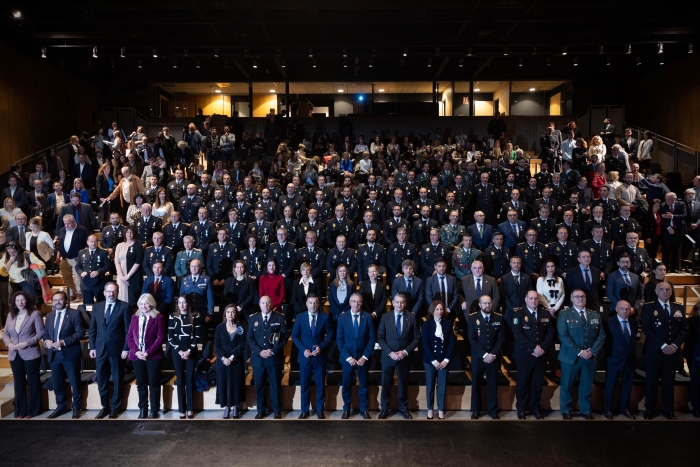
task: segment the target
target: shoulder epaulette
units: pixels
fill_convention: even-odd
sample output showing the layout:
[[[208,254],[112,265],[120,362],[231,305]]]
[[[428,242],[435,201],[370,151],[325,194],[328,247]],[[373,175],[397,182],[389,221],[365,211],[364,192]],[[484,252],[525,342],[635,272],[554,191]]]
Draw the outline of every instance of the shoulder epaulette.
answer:
[[[522,307],[514,307],[513,310],[513,312],[521,311],[522,309]]]
[[[682,306],[682,303],[678,302],[674,302],[672,303],[680,306]]]
[[[492,313],[498,316],[502,316],[502,314],[497,312],[494,312]]]
[[[472,316],[477,314],[479,312],[472,312],[474,313],[470,313],[469,316]]]
[[[281,316],[284,316],[284,314],[279,311],[275,310],[273,310],[273,312]]]
[[[252,317],[260,313],[261,312],[257,312],[252,314],[248,317]]]
[[[655,301],[648,301],[650,302],[645,302],[644,305],[651,304],[655,303],[653,302]]]

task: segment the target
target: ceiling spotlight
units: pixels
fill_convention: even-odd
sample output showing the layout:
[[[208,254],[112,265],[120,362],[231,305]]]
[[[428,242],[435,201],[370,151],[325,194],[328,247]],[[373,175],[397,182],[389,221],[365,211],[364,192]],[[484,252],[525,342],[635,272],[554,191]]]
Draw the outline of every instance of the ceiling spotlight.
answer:
[[[229,67],[229,59],[225,59],[224,62],[224,69],[228,69]],[[254,63],[254,68],[256,68],[255,64]]]
[[[257,69],[257,61],[255,58],[253,61],[253,65],[252,65],[254,69]]]
[[[601,54],[601,56],[604,52],[604,47],[605,46],[601,45],[599,47],[599,54]]]
[[[641,65],[641,59],[638,55],[636,63],[637,65]]]
[[[606,60],[606,66],[610,66],[611,64],[611,58],[608,56]]]
[[[282,68],[286,68],[286,63],[285,59],[281,59],[281,66]]]
[[[404,58],[401,58],[400,61],[400,66],[403,67],[404,65]]]
[[[566,56],[568,52],[567,47],[568,46],[563,46],[562,51],[562,55]]]
[[[343,48],[342,52],[342,56],[345,57],[347,57],[347,48]]]
[[[631,44],[627,44],[627,47],[626,54],[631,54],[632,50],[632,46]]]
[[[663,54],[663,43],[659,42],[657,46],[657,54]]]
[[[93,52],[92,57],[94,58],[98,58],[97,51],[97,47],[93,47]]]
[[[385,92],[385,89],[379,89],[378,92],[383,93]]]
[[[693,52],[693,45],[694,44],[690,43],[688,45],[688,54],[692,54]]]
[[[508,55],[508,47],[504,47],[503,50],[503,55],[506,56]]]
[[[408,50],[409,49],[405,48],[403,50],[403,56],[406,57],[408,52]]]
[[[519,61],[519,67],[522,67],[524,62],[523,63],[523,58],[520,58]]]
[[[154,58],[158,58],[157,48],[153,48],[153,55],[152,53],[153,57]]]
[[[125,58],[125,48],[123,47],[121,47],[120,53],[120,57],[123,58]]]
[[[114,59],[111,59],[110,62],[110,68],[115,68],[115,63]]]
[[[172,68],[177,69],[177,60],[173,60],[172,67]]]
[[[269,92],[271,93],[275,93],[276,92],[275,89],[270,89]]]
[[[200,69],[201,65],[200,61],[198,58],[195,65],[196,69]]]
[[[137,65],[140,70],[143,67],[142,62],[142,60],[138,60]]]
[[[547,60],[547,66],[551,66],[552,60],[551,62],[551,58],[548,57]]]
[[[459,58],[458,65],[460,68],[463,67],[464,62],[463,58]]]
[[[538,47],[534,46],[533,45],[532,50],[533,55],[536,55],[537,53],[537,48]]]
[[[309,48],[308,52],[308,56],[311,57],[313,57],[313,48]]]
[[[475,87],[474,92],[480,92],[480,88],[476,88]]]
[[[217,89],[213,92],[217,93],[221,93],[222,91],[219,89]]]
[[[432,62],[431,58],[428,58],[427,61],[427,67],[430,68],[432,67]]]
[[[343,67],[346,68],[347,68],[348,64],[347,63],[347,59],[344,59],[343,62]]]
[[[663,54],[660,58],[660,62],[659,63],[660,65],[664,65],[664,61]]]
[[[536,90],[536,88],[532,87],[528,89],[530,90],[528,91],[532,91],[531,92]]]
[[[19,11],[17,10],[12,13],[14,19],[20,19],[22,17],[22,13]]]
[[[467,49],[467,56],[471,57],[473,52],[473,50],[471,46],[470,45]]]
[[[578,60],[579,59],[575,58],[573,60],[573,66],[578,66]]]
[[[369,58],[368,63],[369,68],[372,68],[373,66],[373,61],[374,60],[370,59]]]
[[[315,68],[317,67],[317,62],[315,58],[312,62],[312,67]]]
[[[214,51],[214,57],[217,58],[219,57],[219,48],[215,48]]]
[[[42,48],[41,51],[41,56],[42,58],[46,58],[47,57],[46,54],[46,48]]]

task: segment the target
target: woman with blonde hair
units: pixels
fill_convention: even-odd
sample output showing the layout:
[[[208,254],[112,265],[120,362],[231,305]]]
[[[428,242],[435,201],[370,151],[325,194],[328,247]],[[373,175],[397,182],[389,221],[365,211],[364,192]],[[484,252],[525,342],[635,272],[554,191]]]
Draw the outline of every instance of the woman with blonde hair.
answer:
[[[4,201],[4,208],[0,210],[0,216],[5,217],[9,224],[9,228],[15,227],[17,225],[15,220],[17,215],[22,214],[22,210],[16,206],[13,198],[8,197]]]
[[[36,216],[29,221],[29,227],[30,231],[25,233],[25,244],[30,252],[40,259],[47,265],[48,269],[53,269],[52,260],[54,252],[54,245],[52,237],[43,229],[42,217]]]
[[[614,193],[617,188],[623,184],[619,181],[620,177],[620,176],[618,171],[612,171],[608,172],[606,177],[607,181],[606,185],[610,187],[610,193]]]
[[[78,137],[74,135],[72,135],[69,139],[69,144],[68,148],[69,152],[69,161],[73,161],[77,159],[77,155],[79,152],[79,141],[80,141]]]
[[[601,137],[595,134],[591,140],[590,145],[588,149],[588,156],[597,155],[600,163],[604,163],[605,159],[606,152],[606,148]]]
[[[81,203],[89,204],[89,194],[87,189],[85,189],[83,180],[80,178],[75,178],[73,181],[73,188],[70,192],[70,194],[77,193],[81,196]]]

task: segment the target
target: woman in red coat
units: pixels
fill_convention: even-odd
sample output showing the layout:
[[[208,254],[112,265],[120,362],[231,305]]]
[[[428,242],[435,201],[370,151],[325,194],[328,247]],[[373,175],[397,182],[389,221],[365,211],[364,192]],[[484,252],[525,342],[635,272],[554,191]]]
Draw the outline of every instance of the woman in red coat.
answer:
[[[269,258],[266,263],[266,274],[262,275],[259,280],[259,297],[268,296],[272,299],[272,308],[281,311],[281,306],[284,302],[285,298],[285,286],[284,277],[278,273],[278,266],[276,260],[273,258]]]
[[[601,187],[608,183],[605,170],[605,165],[601,163],[597,166],[595,171],[591,171],[589,175],[589,184],[591,188],[594,198],[596,199],[601,197],[600,192]]]

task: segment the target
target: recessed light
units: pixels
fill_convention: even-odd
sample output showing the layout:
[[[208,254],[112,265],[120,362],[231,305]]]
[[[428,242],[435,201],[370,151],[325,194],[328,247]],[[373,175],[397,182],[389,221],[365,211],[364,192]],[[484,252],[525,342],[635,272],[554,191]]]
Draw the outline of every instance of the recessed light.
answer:
[[[220,89],[216,89],[215,92],[216,93],[221,93],[221,90]]]
[[[154,47],[152,52],[153,58],[157,58],[158,56],[157,49],[155,48]]]
[[[345,91],[342,89],[338,89],[339,94],[340,93],[343,93]]]
[[[20,19],[22,17],[22,13],[18,10],[13,12],[13,18],[18,19]]]
[[[528,89],[530,90],[528,91],[534,91],[537,89],[533,87],[532,87]]]
[[[381,93],[385,92],[385,89],[380,89],[377,91]]]
[[[269,92],[271,93],[275,93],[275,90],[274,89],[270,89]]]
[[[474,92],[480,92],[480,88],[476,88],[475,90],[474,88]]]

